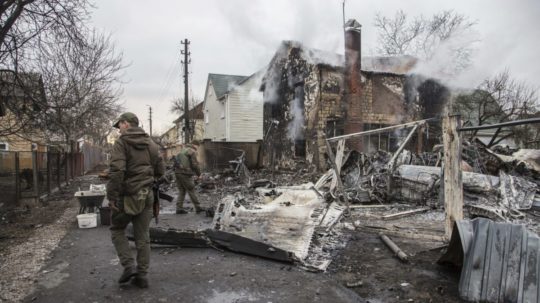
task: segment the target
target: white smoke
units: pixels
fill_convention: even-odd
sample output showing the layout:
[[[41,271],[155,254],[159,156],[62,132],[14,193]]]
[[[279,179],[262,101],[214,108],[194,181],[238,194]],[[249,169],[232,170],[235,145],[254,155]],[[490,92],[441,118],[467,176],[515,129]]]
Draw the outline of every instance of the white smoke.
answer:
[[[438,79],[443,82],[447,83],[451,83],[456,81],[460,75],[464,73],[470,66],[474,59],[477,50],[476,47],[478,43],[478,33],[468,29],[466,30],[456,31],[453,35],[436,46],[430,54],[425,54],[425,57],[420,59],[411,73],[420,74],[432,78]]]
[[[287,132],[288,138],[292,141],[296,140],[300,140],[304,138],[304,113],[303,108],[301,103],[304,101],[297,97],[290,102],[289,111],[289,116],[291,119],[287,126]]]

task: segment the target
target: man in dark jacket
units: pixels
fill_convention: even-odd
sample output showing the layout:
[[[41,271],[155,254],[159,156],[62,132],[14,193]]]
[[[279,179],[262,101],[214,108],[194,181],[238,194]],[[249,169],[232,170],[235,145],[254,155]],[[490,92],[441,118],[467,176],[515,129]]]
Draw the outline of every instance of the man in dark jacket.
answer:
[[[112,241],[124,270],[120,278],[119,283],[129,282],[134,277],[132,283],[141,288],[148,288],[148,281],[146,275],[149,267],[150,249],[149,226],[152,216],[153,197],[152,186],[155,179],[161,177],[164,173],[164,164],[159,154],[157,146],[143,129],[138,126],[139,120],[135,114],[127,112],[120,116],[114,126],[120,130],[121,135],[115,143],[111,154],[109,175],[110,179],[107,185],[107,196],[112,212],[111,233]],[[128,240],[125,234],[125,228],[131,222],[133,226],[137,256],[137,267],[131,253]]]
[[[183,206],[186,193],[189,195],[191,202],[192,202],[197,213],[204,211],[201,207],[198,199],[195,193],[195,187],[193,177],[197,178],[201,173],[197,159],[197,149],[200,143],[196,140],[194,140],[189,144],[184,145],[180,152],[175,156],[175,174],[176,182],[179,193],[176,208],[176,214],[183,214],[187,213]]]

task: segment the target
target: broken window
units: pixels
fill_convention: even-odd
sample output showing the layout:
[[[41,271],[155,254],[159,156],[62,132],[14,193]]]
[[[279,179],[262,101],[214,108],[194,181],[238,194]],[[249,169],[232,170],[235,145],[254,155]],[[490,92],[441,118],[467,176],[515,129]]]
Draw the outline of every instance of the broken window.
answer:
[[[344,124],[342,119],[334,118],[330,118],[326,123],[326,137],[329,138],[344,135]]]
[[[306,155],[306,140],[304,139],[295,139],[295,156],[298,157],[305,157]]]
[[[367,152],[372,152],[380,150],[391,152],[396,150],[399,138],[399,134],[394,131],[389,132],[379,133],[370,135],[368,135],[363,137],[363,143],[367,148]],[[378,129],[390,126],[391,125],[385,124],[366,123],[363,127],[365,131]]]

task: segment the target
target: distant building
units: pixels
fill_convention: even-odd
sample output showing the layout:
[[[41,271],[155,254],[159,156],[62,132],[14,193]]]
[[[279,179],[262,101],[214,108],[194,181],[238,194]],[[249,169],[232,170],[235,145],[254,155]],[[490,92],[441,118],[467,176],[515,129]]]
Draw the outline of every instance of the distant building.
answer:
[[[206,88],[204,105],[204,139],[213,141],[236,142],[255,142],[263,138],[263,98],[262,94],[259,90],[262,73],[260,72],[249,76],[244,76],[213,74],[209,74]]]
[[[43,130],[38,127],[34,127],[36,113],[42,110],[42,106],[46,103],[44,87],[40,74],[33,74],[29,73],[19,74],[9,70],[0,70],[0,128],[5,135],[0,136],[0,151],[46,151],[45,134]]]

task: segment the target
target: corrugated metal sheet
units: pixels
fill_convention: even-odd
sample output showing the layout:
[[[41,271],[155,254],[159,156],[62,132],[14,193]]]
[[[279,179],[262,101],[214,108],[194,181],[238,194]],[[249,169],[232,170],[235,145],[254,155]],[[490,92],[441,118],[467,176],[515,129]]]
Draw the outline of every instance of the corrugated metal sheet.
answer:
[[[459,289],[460,295],[463,299],[476,302],[539,302],[540,296],[539,276],[540,272],[540,240],[537,235],[529,231],[522,225],[506,223],[496,223],[490,220],[482,218],[478,218],[470,221],[464,220],[456,222],[447,253],[441,258],[440,262],[448,262],[458,265],[462,264],[462,268]]]

